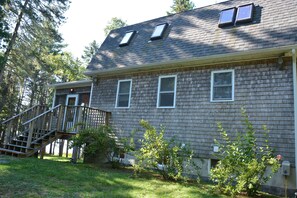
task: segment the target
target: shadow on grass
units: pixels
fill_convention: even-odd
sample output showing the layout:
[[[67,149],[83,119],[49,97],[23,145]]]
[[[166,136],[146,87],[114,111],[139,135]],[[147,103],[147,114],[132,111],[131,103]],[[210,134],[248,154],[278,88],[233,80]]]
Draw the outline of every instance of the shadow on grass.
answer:
[[[97,167],[93,165],[87,165],[80,163],[74,165],[64,158],[53,158],[45,160],[41,160],[33,158],[10,160],[8,164],[0,164],[0,197],[219,197],[221,196],[211,194],[206,190],[191,184],[181,184],[173,182],[162,181],[155,177],[147,175],[143,177],[131,177],[132,173],[131,169],[118,170],[105,167]]]

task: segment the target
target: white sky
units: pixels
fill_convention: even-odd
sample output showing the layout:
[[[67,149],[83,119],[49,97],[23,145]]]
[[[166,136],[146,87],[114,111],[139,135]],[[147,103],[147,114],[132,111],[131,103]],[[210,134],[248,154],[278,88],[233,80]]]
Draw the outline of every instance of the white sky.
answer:
[[[73,0],[68,11],[67,11],[65,15],[67,19],[66,23],[61,26],[60,31],[63,36],[65,44],[69,44],[66,50],[72,53],[76,57],[80,58],[83,53],[84,48],[90,44],[94,39],[99,43],[101,43],[105,40],[104,29],[112,17],[117,17],[127,21],[129,25],[156,18],[161,17],[166,15],[166,11],[170,11],[170,7],[173,3],[173,0],[109,0],[105,1],[95,0]],[[223,0],[191,0],[195,3],[196,7],[200,7],[218,2],[225,1]]]

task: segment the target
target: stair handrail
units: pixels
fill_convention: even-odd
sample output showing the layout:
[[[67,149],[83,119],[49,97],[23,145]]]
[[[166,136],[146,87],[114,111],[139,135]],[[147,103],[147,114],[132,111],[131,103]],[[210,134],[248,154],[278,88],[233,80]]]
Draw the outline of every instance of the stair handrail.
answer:
[[[63,121],[63,111],[64,113],[63,105],[60,104],[38,115],[22,124],[23,126],[27,125],[28,129],[27,145],[25,147],[30,148],[32,143],[34,143],[42,139],[46,136],[54,132],[56,132]]]
[[[31,122],[43,116],[48,113],[53,111],[63,105],[60,104],[48,110],[43,113],[38,115],[31,119],[22,124],[22,125],[26,125]]]
[[[2,122],[2,124],[5,124],[10,121],[18,117],[19,117],[24,114],[39,106],[47,106],[45,105],[34,105],[33,107],[29,108],[22,112],[12,117],[11,117],[8,119]]]
[[[46,105],[34,105],[33,107],[29,108],[18,114],[0,123],[1,127],[2,125],[2,129],[0,132],[0,146],[4,144],[4,145],[9,143],[11,140],[20,135],[27,130],[22,124],[23,123],[40,113],[44,111],[46,109]]]

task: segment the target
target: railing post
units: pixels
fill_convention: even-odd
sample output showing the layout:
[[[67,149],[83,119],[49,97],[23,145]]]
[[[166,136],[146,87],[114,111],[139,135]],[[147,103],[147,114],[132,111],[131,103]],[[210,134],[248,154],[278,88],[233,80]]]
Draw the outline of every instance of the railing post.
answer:
[[[9,121],[9,123],[6,128],[5,133],[4,144],[8,144],[10,142],[11,132],[12,125],[12,121]]]
[[[77,134],[82,127],[81,126],[81,124],[86,124],[81,122],[83,121],[82,117],[83,119],[83,110],[84,106],[79,106],[78,109],[78,114],[77,121],[76,126],[77,124],[77,130],[76,132]]]
[[[105,119],[105,125],[109,126],[110,123],[109,123],[111,115],[111,113],[110,112],[106,112]]]
[[[64,123],[64,118],[63,113],[64,115],[65,110],[63,110],[63,106],[60,106],[59,109],[57,120],[57,131],[62,131],[63,121]]]
[[[32,121],[29,126],[29,130],[27,142],[27,146],[25,147],[30,148],[32,140],[32,139],[34,128],[35,121]]]

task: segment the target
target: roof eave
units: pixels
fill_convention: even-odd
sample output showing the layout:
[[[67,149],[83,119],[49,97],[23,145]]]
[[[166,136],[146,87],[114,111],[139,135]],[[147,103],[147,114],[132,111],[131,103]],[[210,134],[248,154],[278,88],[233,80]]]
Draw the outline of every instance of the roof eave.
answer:
[[[181,65],[184,67],[189,66],[189,67],[194,66],[205,66],[213,64],[217,64],[239,62],[244,61],[265,59],[276,58],[282,54],[290,51],[297,48],[297,44],[293,45],[283,46],[278,47],[253,50],[242,51],[233,53],[213,55],[195,58],[174,60],[158,63],[147,64],[127,67],[115,68],[104,70],[87,70],[84,74],[91,77],[98,76],[107,76],[112,75],[125,74],[135,72],[150,70],[164,69],[166,66],[166,69],[172,69],[177,67]]]
[[[92,80],[82,80],[78,81],[75,81],[62,83],[50,84],[49,87],[56,89],[71,88],[76,87],[80,87],[91,86],[92,84]]]

